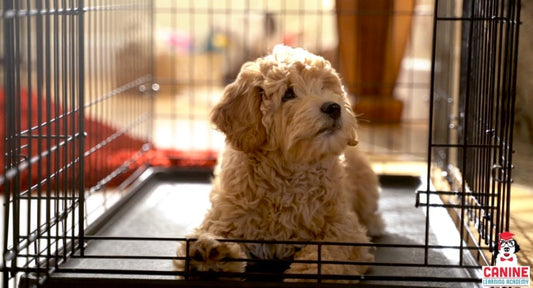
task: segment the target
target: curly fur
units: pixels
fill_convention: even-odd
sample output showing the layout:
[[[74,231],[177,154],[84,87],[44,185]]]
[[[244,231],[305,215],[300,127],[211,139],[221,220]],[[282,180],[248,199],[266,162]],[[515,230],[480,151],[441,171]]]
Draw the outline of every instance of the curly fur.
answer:
[[[371,243],[367,234],[378,235],[384,230],[377,204],[379,193],[376,176],[362,155],[354,148],[346,148],[357,144],[357,124],[339,77],[327,60],[301,49],[295,49],[284,46],[276,46],[271,55],[244,64],[235,82],[227,86],[223,96],[212,112],[212,121],[226,136],[227,145],[215,171],[210,198],[212,205],[201,225],[189,237],[199,239],[189,245],[189,255],[203,254],[191,263],[192,269],[202,271],[245,272],[245,262],[225,261],[210,261],[205,246],[222,247],[230,244],[214,239],[287,240]],[[318,248],[314,245],[235,243],[215,253],[218,259],[240,259],[245,258],[300,260],[318,260]],[[321,260],[372,262],[374,258],[368,246],[326,246],[321,247]],[[322,266],[322,274],[345,274],[360,275],[368,269],[363,265],[349,265],[329,264]],[[307,263],[292,263],[286,273],[317,273],[317,264]],[[325,111],[333,102],[340,108],[337,114]],[[282,99],[288,88],[295,92],[293,99]],[[180,245],[176,254],[183,257],[187,254],[185,245]],[[185,261],[175,261],[176,269],[184,271]]]

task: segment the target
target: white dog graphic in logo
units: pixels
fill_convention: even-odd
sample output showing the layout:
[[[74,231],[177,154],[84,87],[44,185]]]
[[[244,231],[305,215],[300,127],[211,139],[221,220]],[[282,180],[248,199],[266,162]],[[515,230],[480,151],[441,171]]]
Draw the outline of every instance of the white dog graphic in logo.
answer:
[[[515,234],[508,232],[504,232],[499,234],[499,238],[500,238],[497,257],[496,262],[496,266],[517,266],[517,258],[516,254],[520,249],[518,243],[512,238]]]

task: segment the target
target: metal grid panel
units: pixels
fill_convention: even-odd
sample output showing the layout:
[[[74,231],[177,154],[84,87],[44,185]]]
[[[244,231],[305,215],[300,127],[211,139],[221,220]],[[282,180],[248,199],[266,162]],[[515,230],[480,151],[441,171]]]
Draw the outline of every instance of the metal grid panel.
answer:
[[[456,219],[463,241],[479,247],[478,260],[485,265],[490,265],[494,260],[491,253],[497,250],[498,233],[509,230],[509,218],[512,148],[518,40],[520,17],[520,1],[478,1],[468,0],[458,7],[453,2],[437,1],[440,9],[437,15],[434,75],[432,94],[432,132],[429,145],[428,173],[437,185],[437,190],[428,188],[426,206],[429,214],[431,205],[430,194],[440,195],[445,201],[444,206],[450,208],[450,214]],[[461,44],[461,55],[457,54],[445,45],[450,40],[456,34]]]
[[[5,211],[3,225],[4,268],[3,281],[6,288],[9,283],[16,285],[18,276],[23,275],[41,281],[77,250],[83,249],[84,228],[120,198],[120,194],[107,192],[103,187],[111,181],[122,181],[129,173],[130,164],[143,149],[142,145],[150,140],[151,115],[150,92],[139,92],[139,86],[151,87],[151,5],[140,1],[6,1],[2,5],[2,86],[0,91],[3,105],[2,149],[5,153],[2,162],[0,181],[4,195]]]
[[[83,212],[78,191],[83,190],[84,182],[82,166],[84,146],[83,137],[83,82],[78,71],[83,69],[83,64],[77,56],[83,41],[76,32],[84,26],[78,17],[72,17],[79,12],[76,4],[71,2],[58,5],[45,17],[39,13],[43,8],[41,2],[4,1],[4,54],[6,62],[3,71],[5,86],[3,90],[4,107],[5,153],[5,177],[3,181],[6,210],[4,222],[4,245],[5,249],[4,266],[10,269],[4,271],[4,284],[21,271],[25,273],[36,272],[38,277],[62,260],[78,245],[75,240],[80,232]]]

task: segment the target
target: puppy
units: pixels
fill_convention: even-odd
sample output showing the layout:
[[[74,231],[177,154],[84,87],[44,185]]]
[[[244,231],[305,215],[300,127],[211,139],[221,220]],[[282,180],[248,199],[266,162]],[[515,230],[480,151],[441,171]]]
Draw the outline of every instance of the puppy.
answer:
[[[215,126],[226,135],[226,147],[215,170],[210,199],[212,205],[201,225],[189,236],[198,240],[178,246],[177,256],[181,257],[190,256],[190,261],[176,260],[175,267],[179,270],[229,272],[243,272],[260,259],[292,261],[285,274],[318,274],[317,262],[297,262],[305,260],[373,262],[375,257],[371,254],[369,235],[381,234],[384,226],[378,210],[379,191],[377,178],[364,157],[354,148],[346,148],[357,144],[356,120],[338,75],[327,60],[298,48],[276,46],[271,55],[244,64],[236,80],[225,88],[224,95],[212,111],[211,119]],[[319,248],[313,244],[228,242],[216,239],[323,241],[368,244],[363,246],[323,245]],[[320,268],[321,275],[338,274],[361,275],[368,269],[365,265],[323,264]],[[287,281],[298,279],[287,277]]]

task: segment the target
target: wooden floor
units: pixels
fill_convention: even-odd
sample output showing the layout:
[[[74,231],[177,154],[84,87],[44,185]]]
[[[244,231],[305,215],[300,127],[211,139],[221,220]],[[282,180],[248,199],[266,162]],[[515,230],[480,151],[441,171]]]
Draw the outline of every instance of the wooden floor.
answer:
[[[533,145],[515,141],[514,145],[516,152],[513,157],[513,161],[515,168],[512,173],[514,182],[511,188],[511,216],[510,231],[516,235],[514,237],[520,246],[521,250],[517,255],[520,265],[533,266]]]

